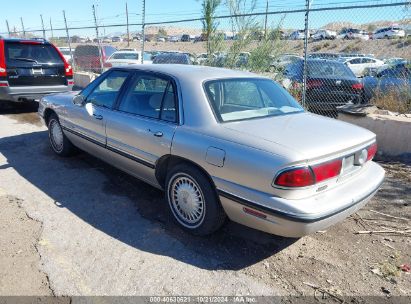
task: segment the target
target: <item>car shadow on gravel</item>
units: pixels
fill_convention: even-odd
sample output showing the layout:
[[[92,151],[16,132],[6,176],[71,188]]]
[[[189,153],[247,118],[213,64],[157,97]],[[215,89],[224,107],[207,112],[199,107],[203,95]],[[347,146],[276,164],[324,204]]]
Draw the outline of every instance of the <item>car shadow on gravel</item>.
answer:
[[[6,157],[8,165],[0,166],[0,170],[11,167],[29,182],[52,198],[59,207],[66,208],[93,227],[122,242],[141,250],[170,257],[197,267],[210,270],[238,270],[254,264],[279,252],[298,240],[274,236],[228,221],[218,232],[206,237],[192,236],[178,227],[173,221],[162,191],[148,185],[118,170],[83,152],[71,158],[60,158],[49,149],[47,132],[43,131],[4,138],[0,139],[0,152]]]

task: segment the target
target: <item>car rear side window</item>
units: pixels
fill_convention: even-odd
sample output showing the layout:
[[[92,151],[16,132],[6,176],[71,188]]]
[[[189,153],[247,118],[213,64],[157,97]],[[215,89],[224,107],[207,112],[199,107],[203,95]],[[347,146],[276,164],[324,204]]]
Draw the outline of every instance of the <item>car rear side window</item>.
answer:
[[[127,92],[121,102],[119,108],[120,111],[152,118],[165,120],[171,122],[176,122],[177,114],[177,105],[173,83],[165,78],[149,75],[144,75],[142,76],[138,76],[130,86]]]
[[[49,44],[45,44],[34,42],[20,43],[22,42],[5,42],[5,50],[7,65],[14,65],[18,62],[37,63],[43,63],[62,64],[64,63],[62,59],[56,50],[53,46]]]

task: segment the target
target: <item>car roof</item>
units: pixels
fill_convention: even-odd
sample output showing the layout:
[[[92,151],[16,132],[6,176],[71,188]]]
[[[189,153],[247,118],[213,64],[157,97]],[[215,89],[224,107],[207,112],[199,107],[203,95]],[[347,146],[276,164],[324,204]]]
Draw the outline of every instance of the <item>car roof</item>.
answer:
[[[121,69],[141,70],[145,71],[156,72],[166,74],[175,77],[179,79],[187,79],[194,80],[202,82],[202,81],[211,79],[228,78],[267,78],[262,76],[249,72],[233,70],[222,68],[203,66],[194,65],[174,64],[145,64],[141,65],[132,65],[121,67]]]
[[[6,42],[35,42],[45,44],[51,44],[50,42],[42,38],[36,38],[32,39],[28,38],[0,38],[2,40]]]

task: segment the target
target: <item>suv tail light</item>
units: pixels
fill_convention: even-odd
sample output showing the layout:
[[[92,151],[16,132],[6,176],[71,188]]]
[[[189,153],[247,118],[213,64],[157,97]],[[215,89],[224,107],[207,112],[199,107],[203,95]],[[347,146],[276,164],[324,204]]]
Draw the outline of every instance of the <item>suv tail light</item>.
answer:
[[[51,44],[58,53],[60,57],[63,61],[64,62],[65,76],[68,78],[73,78],[73,71],[72,67],[66,60],[63,55],[60,51],[55,45]]]
[[[0,38],[0,77],[7,77],[6,63],[4,47],[4,40],[1,40]]]
[[[361,83],[354,83],[356,84],[352,84],[352,89],[356,90],[360,90],[364,88],[364,85]]]

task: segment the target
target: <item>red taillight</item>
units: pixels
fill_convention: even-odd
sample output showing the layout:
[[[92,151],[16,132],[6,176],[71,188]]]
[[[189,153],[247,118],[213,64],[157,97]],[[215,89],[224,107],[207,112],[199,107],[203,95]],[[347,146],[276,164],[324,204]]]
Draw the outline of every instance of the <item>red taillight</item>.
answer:
[[[104,67],[109,68],[113,67],[112,66],[112,64],[108,62],[105,62],[104,65]]]
[[[248,214],[264,219],[268,216],[267,215],[263,213],[247,207],[243,207],[243,211]]]
[[[0,81],[0,87],[8,87],[9,85],[10,84],[6,81],[2,82],[4,81]]]
[[[314,177],[313,173],[310,168],[306,167],[302,168],[291,169],[286,171],[285,171],[278,175],[275,181],[275,184],[279,186],[288,187],[304,187],[312,185],[315,183]]]
[[[367,161],[372,160],[375,155],[376,155],[378,146],[377,147],[377,143],[376,143],[372,144],[372,145],[368,147],[367,152],[368,152]]]
[[[307,80],[307,89],[318,88],[323,86],[323,82],[321,80],[309,79],[311,80]]]
[[[6,64],[5,54],[4,47],[4,40],[1,40],[0,38],[0,77],[7,77]]]
[[[352,84],[352,89],[356,90],[360,90],[364,88],[363,84],[361,83],[354,83],[356,84]]]
[[[340,159],[336,160],[317,165],[312,167],[313,172],[314,172],[316,183],[318,183],[331,178],[338,176],[340,173],[342,165],[342,161],[343,160]]]
[[[72,78],[73,76],[73,71],[72,67],[66,60],[61,52],[55,45],[51,44],[58,53],[60,57],[63,61],[64,62],[65,76],[69,78]]]

